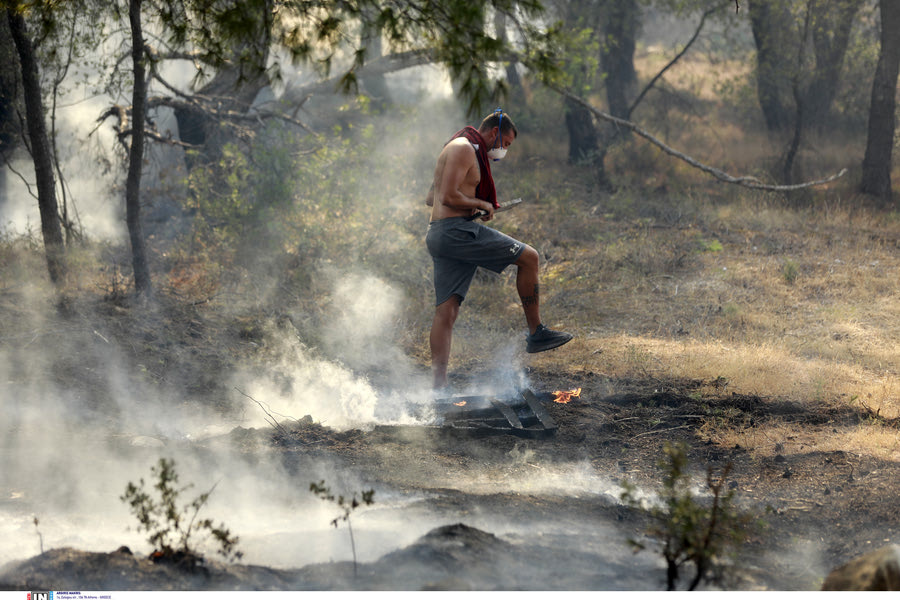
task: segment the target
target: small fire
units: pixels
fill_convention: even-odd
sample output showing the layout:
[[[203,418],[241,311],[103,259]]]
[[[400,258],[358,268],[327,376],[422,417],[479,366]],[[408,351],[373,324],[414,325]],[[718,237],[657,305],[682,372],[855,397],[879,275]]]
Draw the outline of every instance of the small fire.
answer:
[[[553,392],[554,396],[554,401],[558,403],[567,403],[571,402],[571,400],[580,396],[582,388],[572,389],[574,390],[564,391],[557,391]]]
[[[465,401],[461,401],[459,402],[454,402],[453,405],[459,407],[465,406],[468,403]]]

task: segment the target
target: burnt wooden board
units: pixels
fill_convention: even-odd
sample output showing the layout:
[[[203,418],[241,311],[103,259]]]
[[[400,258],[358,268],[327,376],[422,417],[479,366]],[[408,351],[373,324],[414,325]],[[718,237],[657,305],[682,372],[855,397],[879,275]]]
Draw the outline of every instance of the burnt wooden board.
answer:
[[[526,390],[507,396],[458,396],[440,399],[435,406],[440,422],[439,427],[476,435],[510,434],[528,437],[545,437],[554,433],[557,427],[537,396],[530,390]]]

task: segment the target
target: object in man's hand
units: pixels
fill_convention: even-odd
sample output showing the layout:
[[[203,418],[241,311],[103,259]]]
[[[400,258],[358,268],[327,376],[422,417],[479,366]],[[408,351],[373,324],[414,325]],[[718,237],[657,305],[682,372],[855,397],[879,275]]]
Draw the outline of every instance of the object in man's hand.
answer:
[[[508,210],[519,204],[523,202],[522,198],[517,198],[505,203],[500,204],[500,206],[494,210],[494,214]],[[472,220],[486,216],[488,212],[479,210],[474,214],[470,217],[468,217],[468,220]]]

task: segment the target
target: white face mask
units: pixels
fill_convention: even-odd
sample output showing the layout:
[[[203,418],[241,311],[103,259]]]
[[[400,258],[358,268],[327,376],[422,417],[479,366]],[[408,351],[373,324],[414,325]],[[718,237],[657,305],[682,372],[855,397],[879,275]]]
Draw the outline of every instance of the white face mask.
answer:
[[[493,148],[488,151],[488,157],[494,161],[498,161],[505,157],[507,150],[506,148]]]

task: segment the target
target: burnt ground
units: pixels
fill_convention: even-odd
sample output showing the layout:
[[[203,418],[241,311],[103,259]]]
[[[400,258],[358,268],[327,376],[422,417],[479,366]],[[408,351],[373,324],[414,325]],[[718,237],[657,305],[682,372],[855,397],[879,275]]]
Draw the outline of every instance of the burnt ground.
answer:
[[[426,444],[417,436],[405,440],[395,429],[320,438],[318,432],[296,429],[284,443],[307,439],[314,445],[323,445],[358,466],[375,468],[393,486],[427,489],[449,472],[492,471],[501,479],[509,470],[524,468],[509,457],[528,454],[525,468],[538,471],[584,459],[598,473],[607,475],[613,484],[625,479],[651,491],[659,488],[661,477],[659,463],[666,443],[684,442],[696,482],[704,482],[707,467],[718,473],[729,464],[728,486],[742,510],[758,517],[761,526],[739,550],[737,565],[721,585],[730,589],[818,589],[826,572],[865,552],[897,540],[900,520],[894,507],[894,486],[900,471],[895,463],[839,451],[823,452],[789,442],[762,456],[739,446],[721,447],[707,437],[708,427],[723,427],[723,421],[749,428],[788,423],[799,425],[812,440],[819,431],[853,428],[874,417],[867,410],[812,410],[792,403],[731,393],[707,381],[612,381],[596,374],[561,378],[552,373],[531,372],[529,378],[538,387],[548,390],[580,386],[583,394],[568,404],[543,403],[559,428],[553,436],[532,438],[510,435],[478,436],[435,429]],[[624,536],[645,541],[646,518],[612,500],[616,488],[604,495],[550,496],[500,493],[457,499],[499,511],[520,510],[565,515],[588,528],[595,521],[617,522]],[[662,572],[653,576],[663,586]]]
[[[614,484],[624,478],[648,489],[657,489],[661,478],[658,466],[665,442],[681,441],[688,445],[690,464],[700,482],[707,467],[719,469],[731,463],[729,484],[741,509],[758,516],[763,524],[741,548],[721,587],[734,590],[815,590],[830,569],[896,539],[900,521],[894,505],[898,465],[864,456],[797,448],[764,456],[740,447],[720,447],[704,434],[724,417],[749,428],[791,421],[809,432],[855,426],[872,415],[850,410],[813,412],[788,402],[729,393],[705,382],[613,381],[597,374],[584,374],[573,381],[583,389],[580,397],[567,404],[543,403],[559,428],[553,435],[474,434],[445,427],[383,427],[368,431],[337,432],[310,421],[283,423],[276,429],[238,429],[210,443],[249,448],[270,447],[297,469],[325,458],[369,475],[372,484],[423,497],[421,509],[444,515],[449,525],[375,561],[358,565],[355,577],[351,562],[325,563],[288,571],[211,561],[194,569],[156,563],[121,552],[102,554],[60,548],[0,571],[0,580],[11,589],[620,589],[665,589],[664,570],[646,533],[646,516],[613,501],[615,492],[580,493],[504,492],[504,479],[551,471],[557,466],[582,461]],[[533,535],[497,536],[491,530],[490,520],[475,516],[500,514],[539,524]],[[620,537],[605,541],[607,558],[599,560],[587,537],[579,544],[579,534],[598,526],[615,528]],[[532,372],[529,377],[536,387],[548,390],[564,386],[553,373]],[[453,483],[475,473],[496,484],[477,491]],[[645,540],[649,548],[633,556],[625,543],[628,538]]]
[[[615,380],[598,373],[529,371],[526,377],[558,427],[552,435],[531,436],[436,427],[379,427],[369,430],[336,431],[308,419],[283,421],[276,427],[241,430],[193,444],[194,448],[227,446],[250,455],[261,447],[276,454],[288,470],[298,473],[321,461],[362,475],[371,487],[415,499],[404,508],[409,519],[427,513],[443,524],[418,540],[354,567],[352,562],[329,562],[288,570],[211,560],[192,566],[160,564],[127,552],[85,552],[75,548],[55,548],[27,560],[0,567],[0,589],[181,589],[362,590],[395,589],[665,590],[665,567],[647,534],[647,515],[616,502],[624,479],[652,492],[661,484],[659,461],[666,443],[685,442],[693,478],[702,487],[708,466],[716,470],[731,464],[728,485],[738,506],[764,523],[742,546],[718,587],[733,590],[816,590],[829,570],[889,542],[900,541],[895,485],[900,473],[897,464],[864,455],[816,450],[816,435],[855,429],[880,417],[862,408],[832,408],[736,394],[712,381]],[[115,340],[134,351],[133,364],[168,364],[165,382],[212,404],[224,397],[223,374],[243,347],[263,341],[235,325],[217,326],[194,313],[137,320],[127,308],[107,313],[102,329],[87,315],[82,340],[70,333],[72,344]],[[103,404],[103,386],[89,375],[100,371],[99,359],[65,349],[51,370],[63,385],[89,390],[85,397]],[[745,448],[716,442],[728,428],[761,429],[789,423],[802,428],[804,440],[773,440],[771,448]],[[582,395],[566,405],[547,401],[548,391],[581,387]],[[627,539],[645,541],[648,549],[633,555]],[[567,487],[567,482],[588,472],[587,483]],[[39,345],[46,338],[28,334],[32,344]],[[881,425],[895,430],[899,424],[882,419]],[[60,340],[46,335],[47,349]],[[138,338],[146,344],[123,343]]]

